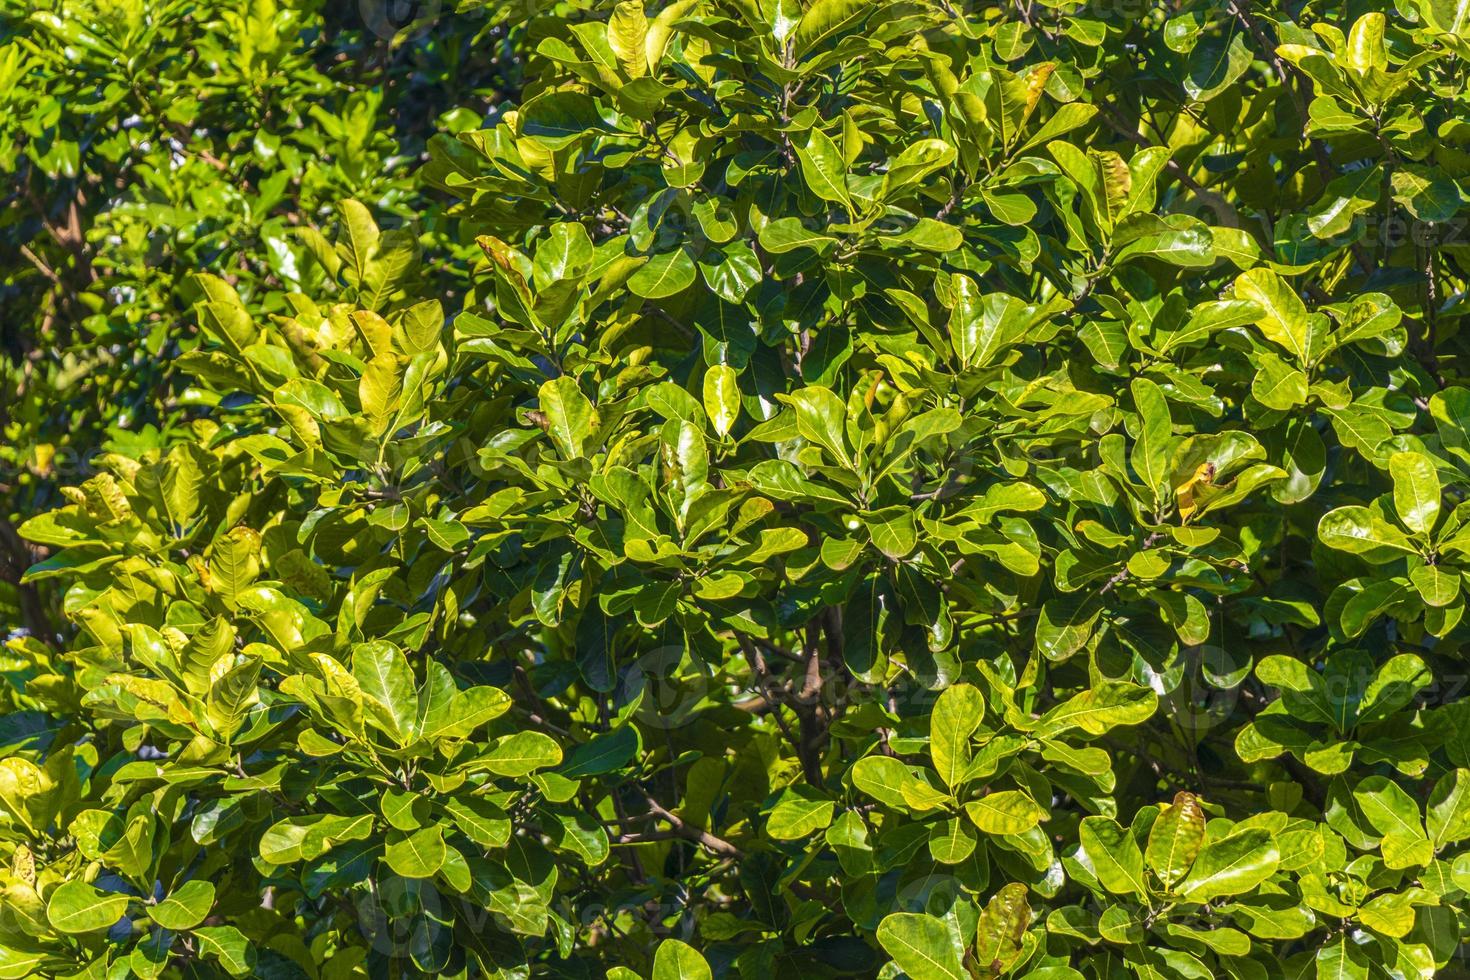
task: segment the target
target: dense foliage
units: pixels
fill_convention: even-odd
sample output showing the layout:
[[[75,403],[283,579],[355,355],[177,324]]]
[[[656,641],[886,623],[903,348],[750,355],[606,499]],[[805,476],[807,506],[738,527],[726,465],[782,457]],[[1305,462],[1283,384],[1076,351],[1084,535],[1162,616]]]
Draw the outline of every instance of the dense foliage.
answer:
[[[191,407],[212,404],[216,397],[177,369],[177,356],[194,345],[188,275],[212,269],[254,301],[277,289],[317,290],[299,227],[327,220],[340,200],[354,197],[401,222],[414,222],[423,239],[437,244],[428,273],[446,298],[462,290],[464,248],[445,236],[443,206],[422,194],[413,173],[427,138],[441,128],[472,126],[502,80],[484,17],[421,23],[397,41],[372,2],[335,11],[315,2],[280,5],[269,0],[122,2],[0,0],[0,309],[0,423],[0,580],[12,587],[31,559],[12,527],[18,520],[62,503],[57,487],[93,476],[95,455],[114,448],[132,456],[193,437],[182,428]],[[36,590],[0,587],[3,617],[39,634],[51,631]]]
[[[1470,728],[1464,614],[1470,567],[1470,385],[1460,327],[1467,286],[1470,10],[1462,0],[1403,0],[1394,8],[1226,3],[960,6],[948,0],[712,0],[467,4],[376,42],[309,8],[175,2],[8,14],[0,57],[0,153],[21,197],[4,218],[8,372],[18,389],[4,450],[33,480],[10,494],[14,612],[38,623],[6,644],[0,741],[0,976],[867,978],[912,980],[1459,976],[1470,872]],[[62,443],[104,449],[72,480],[36,455]]]

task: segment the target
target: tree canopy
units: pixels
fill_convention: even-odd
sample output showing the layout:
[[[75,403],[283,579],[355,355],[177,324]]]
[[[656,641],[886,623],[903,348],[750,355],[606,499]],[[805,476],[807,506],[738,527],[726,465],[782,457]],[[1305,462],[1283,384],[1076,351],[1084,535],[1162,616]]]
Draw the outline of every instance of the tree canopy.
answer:
[[[1470,372],[1464,371],[1470,10],[1462,0],[1385,4],[712,0],[390,3],[0,1],[0,338],[4,345],[0,501],[0,977],[881,978],[885,980],[1460,977],[1470,865],[1470,724],[1463,615],[1470,581]]]

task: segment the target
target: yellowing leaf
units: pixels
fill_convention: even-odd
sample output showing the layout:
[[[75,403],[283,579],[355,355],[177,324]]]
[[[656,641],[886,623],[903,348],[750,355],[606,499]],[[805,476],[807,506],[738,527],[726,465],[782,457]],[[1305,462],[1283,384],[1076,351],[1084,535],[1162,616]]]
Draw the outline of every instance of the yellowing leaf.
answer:
[[[641,0],[621,0],[615,7],[608,21],[607,30],[607,42],[617,58],[618,63],[624,75],[629,79],[641,78],[649,72],[649,56],[645,46],[649,26]]]

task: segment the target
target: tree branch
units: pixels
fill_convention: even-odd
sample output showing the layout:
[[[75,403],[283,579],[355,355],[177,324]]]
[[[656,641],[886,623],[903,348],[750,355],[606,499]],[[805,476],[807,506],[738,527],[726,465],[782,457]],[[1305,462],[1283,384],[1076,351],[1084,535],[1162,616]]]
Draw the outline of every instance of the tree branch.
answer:
[[[736,846],[704,830],[689,825],[676,815],[666,809],[645,792],[644,797],[650,809],[651,814],[669,824],[673,833],[685,839],[699,843],[714,853],[723,857],[740,858],[744,853]]]

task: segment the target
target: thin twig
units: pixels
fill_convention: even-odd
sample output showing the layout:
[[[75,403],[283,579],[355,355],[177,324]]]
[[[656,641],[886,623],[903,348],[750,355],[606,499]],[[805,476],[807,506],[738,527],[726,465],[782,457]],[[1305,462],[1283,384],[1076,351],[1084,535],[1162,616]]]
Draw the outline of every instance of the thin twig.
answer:
[[[21,254],[26,258],[48,279],[55,285],[61,285],[61,281],[53,269],[31,250],[28,245],[22,244],[20,248]]]

